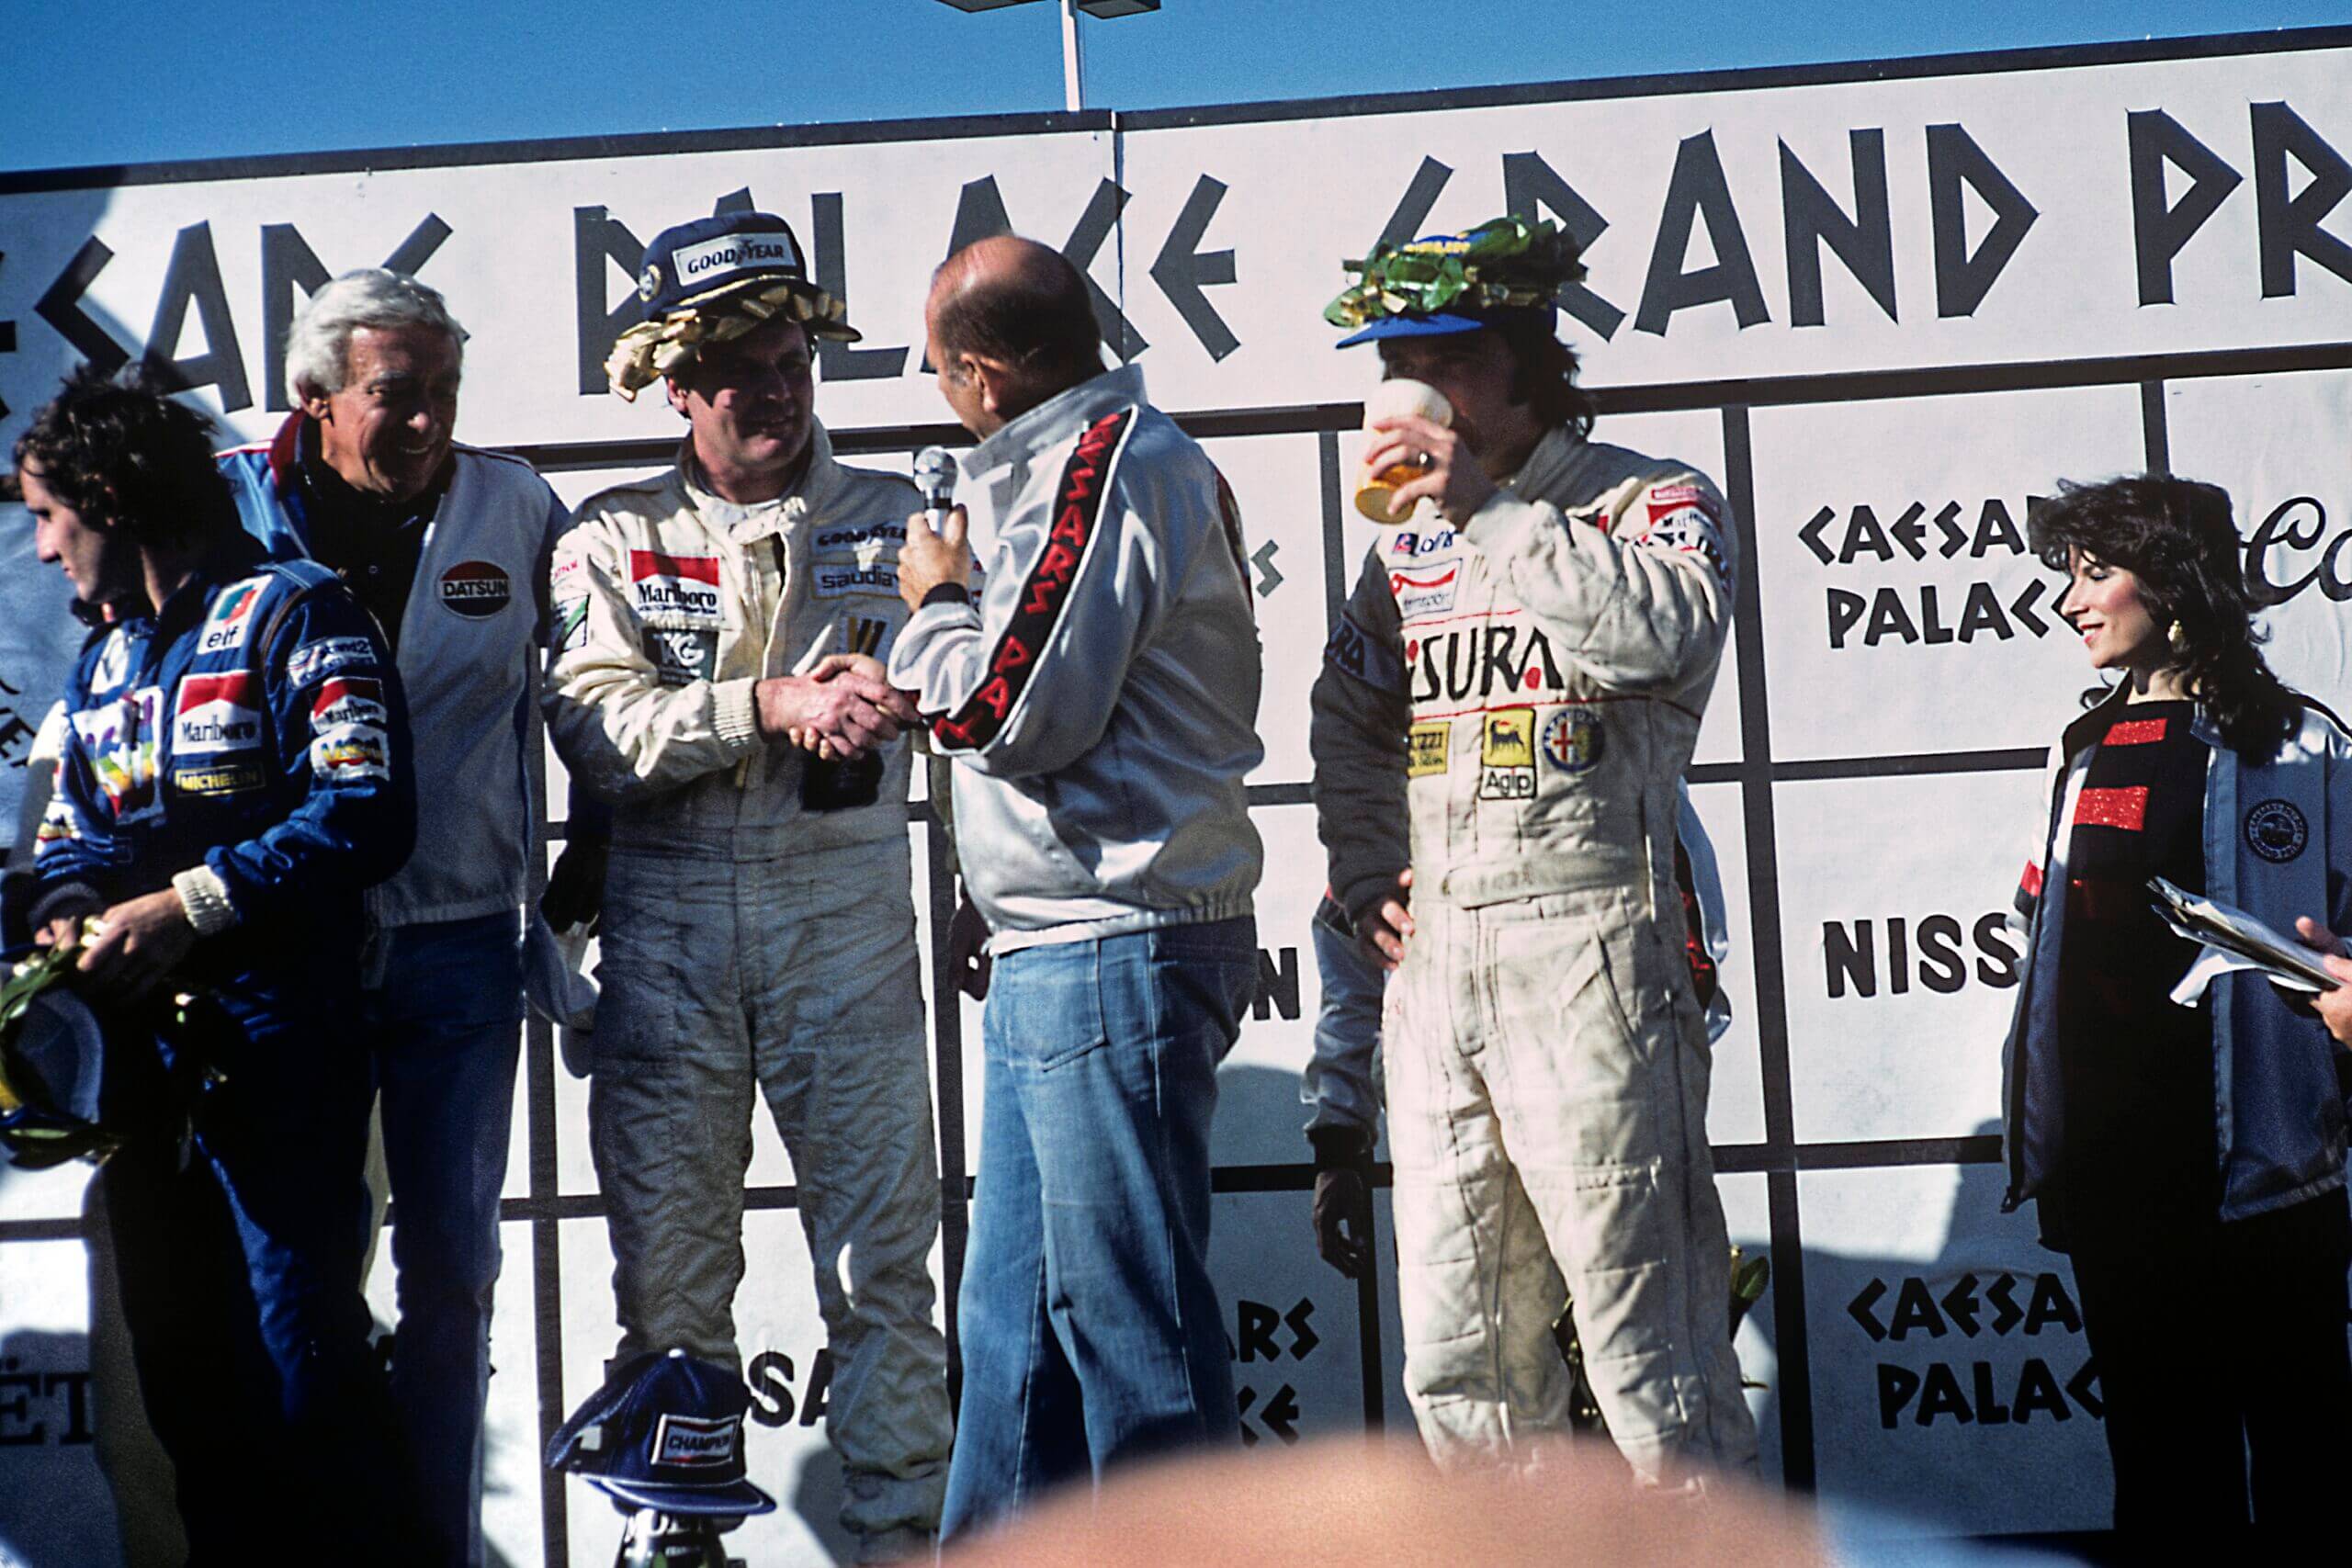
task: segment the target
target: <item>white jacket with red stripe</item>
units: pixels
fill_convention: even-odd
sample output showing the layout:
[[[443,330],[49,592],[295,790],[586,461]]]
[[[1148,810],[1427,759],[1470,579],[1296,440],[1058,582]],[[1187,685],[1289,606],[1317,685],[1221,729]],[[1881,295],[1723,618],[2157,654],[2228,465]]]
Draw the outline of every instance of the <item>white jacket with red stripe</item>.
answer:
[[[1020,415],[964,457],[956,493],[979,537],[993,536],[978,601],[932,603],[910,621],[889,661],[893,683],[915,693],[937,751],[952,759],[958,848],[967,884],[1000,950],[1249,915],[1262,863],[1262,845],[1249,818],[1243,779],[1263,756],[1255,724],[1262,669],[1238,513],[1227,486],[1202,448],[1145,400],[1140,372],[1132,367],[1098,376]]]

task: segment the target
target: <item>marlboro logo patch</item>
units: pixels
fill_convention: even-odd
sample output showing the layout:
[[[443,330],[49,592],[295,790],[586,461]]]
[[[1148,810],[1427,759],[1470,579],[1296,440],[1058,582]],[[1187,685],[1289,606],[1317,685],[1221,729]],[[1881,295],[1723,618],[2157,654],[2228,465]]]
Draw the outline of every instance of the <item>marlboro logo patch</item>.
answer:
[[[243,670],[211,674],[192,674],[184,678],[177,689],[172,750],[176,758],[256,748],[262,741],[262,727],[257,678],[250,671]]]
[[[1098,420],[1080,436],[1058,484],[1048,536],[1023,583],[1014,614],[989,656],[979,688],[958,709],[931,721],[934,739],[948,751],[983,749],[1000,733],[1032,677],[1035,663],[1068,605],[1074,582],[1097,536],[1103,497],[1119,446],[1135,416],[1127,408]]]
[[[719,565],[716,556],[672,556],[659,551],[630,550],[630,573],[636,607],[641,616],[672,616],[714,624],[723,617],[718,589]]]

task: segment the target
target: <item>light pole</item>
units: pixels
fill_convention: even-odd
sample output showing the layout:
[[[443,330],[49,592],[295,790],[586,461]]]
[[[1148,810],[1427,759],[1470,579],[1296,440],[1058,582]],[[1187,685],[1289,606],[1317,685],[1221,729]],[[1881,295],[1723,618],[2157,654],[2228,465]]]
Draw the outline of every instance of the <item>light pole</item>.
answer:
[[[1083,109],[1083,62],[1079,12],[1106,19],[1158,11],[1161,0],[1060,0],[1062,51],[1066,108],[1074,113]],[[944,3],[967,13],[985,11],[1032,3],[1035,0],[940,0]]]

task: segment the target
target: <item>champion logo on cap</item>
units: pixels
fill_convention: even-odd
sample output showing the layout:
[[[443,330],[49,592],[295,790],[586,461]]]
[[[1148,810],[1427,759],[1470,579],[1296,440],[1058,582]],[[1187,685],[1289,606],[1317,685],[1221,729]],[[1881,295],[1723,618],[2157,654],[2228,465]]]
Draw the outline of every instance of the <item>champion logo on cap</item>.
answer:
[[[664,1466],[723,1468],[734,1461],[741,1430],[740,1418],[707,1418],[666,1413],[659,1417],[652,1456],[653,1464]]]

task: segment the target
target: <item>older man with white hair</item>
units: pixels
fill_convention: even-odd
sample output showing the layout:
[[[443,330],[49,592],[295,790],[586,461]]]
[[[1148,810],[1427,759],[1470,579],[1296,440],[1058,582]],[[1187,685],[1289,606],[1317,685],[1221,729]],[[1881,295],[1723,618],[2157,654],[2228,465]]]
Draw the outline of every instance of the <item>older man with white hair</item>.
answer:
[[[482,1426],[492,1288],[499,1270],[498,1203],[506,1167],[523,999],[519,923],[540,818],[526,761],[547,615],[548,562],[568,511],[526,462],[453,442],[465,335],[435,290],[399,273],[370,268],[336,277],[311,296],[289,332],[286,364],[295,412],[270,442],[221,455],[246,527],[278,558],[311,558],[337,571],[381,626],[408,693],[421,786],[415,852],[402,872],[368,894],[370,936],[357,1032],[373,1057],[395,1222],[391,1241],[400,1312],[390,1374],[437,1562],[480,1562]],[[378,702],[371,682],[323,671],[312,722],[323,725]]]

